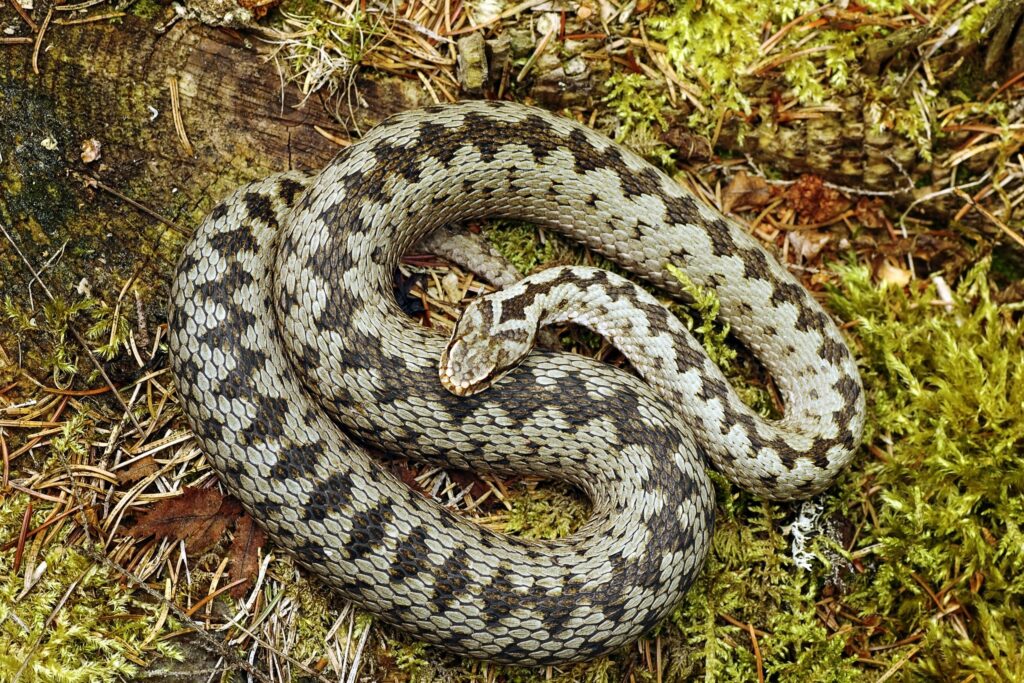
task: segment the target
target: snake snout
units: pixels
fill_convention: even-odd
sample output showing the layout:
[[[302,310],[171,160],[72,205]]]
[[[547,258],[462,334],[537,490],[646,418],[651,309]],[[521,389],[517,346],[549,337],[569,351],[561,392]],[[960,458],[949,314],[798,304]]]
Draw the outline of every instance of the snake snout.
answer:
[[[439,377],[442,384],[449,392],[459,396],[467,396],[477,393],[487,387],[493,379],[494,366],[487,362],[477,345],[471,344],[460,338],[453,338],[443,352],[439,365]]]

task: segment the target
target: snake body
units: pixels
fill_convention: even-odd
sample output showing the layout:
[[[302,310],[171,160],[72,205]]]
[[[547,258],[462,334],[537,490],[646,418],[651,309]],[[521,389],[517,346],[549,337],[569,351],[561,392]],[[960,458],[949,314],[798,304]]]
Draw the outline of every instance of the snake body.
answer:
[[[713,522],[713,491],[704,470],[705,456],[729,477],[758,494],[782,500],[809,496],[827,487],[855,451],[863,428],[864,399],[856,366],[838,331],[811,295],[743,231],[638,157],[583,126],[535,108],[507,103],[469,101],[394,115],[341,153],[315,176],[286,173],[241,188],[213,209],[184,250],[172,288],[168,346],[183,408],[202,448],[228,488],[279,544],[336,590],[415,637],[472,658],[535,665],[587,659],[629,642],[666,615],[696,576],[707,551]],[[773,422],[760,418],[738,399],[725,378],[654,298],[633,297],[632,288],[588,270],[563,283],[580,291],[623,332],[660,339],[645,383],[631,374],[577,355],[535,351],[479,394],[458,397],[441,386],[437,368],[447,340],[401,313],[391,289],[399,257],[421,237],[441,225],[487,217],[512,217],[540,223],[588,246],[673,295],[685,295],[667,266],[675,266],[719,296],[722,317],[774,376],[785,403],[785,417]],[[405,486],[373,460],[360,444],[469,469],[560,478],[577,486],[592,500],[592,517],[569,538],[543,544],[507,537],[468,522]],[[528,301],[497,314],[503,324],[530,308]],[[659,385],[659,367],[671,378],[669,392]],[[533,298],[528,283],[514,296]]]

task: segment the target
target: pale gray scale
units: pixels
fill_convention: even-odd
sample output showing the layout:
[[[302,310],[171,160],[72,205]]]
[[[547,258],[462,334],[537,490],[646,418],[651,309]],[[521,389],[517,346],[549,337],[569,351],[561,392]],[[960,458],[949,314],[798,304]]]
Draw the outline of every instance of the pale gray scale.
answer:
[[[414,250],[422,250],[442,257],[472,272],[490,284],[499,287],[508,286],[520,279],[521,275],[514,266],[490,245],[482,236],[453,229],[449,227],[443,227],[424,237]]]

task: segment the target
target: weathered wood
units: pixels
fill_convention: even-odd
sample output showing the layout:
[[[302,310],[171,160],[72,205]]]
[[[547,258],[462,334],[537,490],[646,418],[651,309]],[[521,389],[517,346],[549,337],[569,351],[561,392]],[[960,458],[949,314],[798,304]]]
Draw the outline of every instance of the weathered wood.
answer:
[[[117,291],[136,271],[141,285],[150,282],[158,305],[182,236],[103,191],[84,186],[82,176],[91,176],[148,206],[188,231],[217,200],[242,182],[282,169],[318,169],[338,151],[338,145],[318,130],[343,139],[349,136],[316,96],[300,108],[301,94],[284,84],[275,62],[266,60],[269,47],[236,32],[180,23],[163,36],[141,19],[126,17],[123,23],[50,28],[39,60],[41,75],[32,74],[31,46],[0,46],[0,217],[33,263],[39,267],[66,245],[46,275],[56,290],[69,296],[82,278],[101,291]],[[362,129],[388,114],[421,103],[420,89],[386,79],[362,78],[357,85],[366,107],[343,114]],[[4,292],[16,295],[28,286],[29,276],[6,240],[0,240],[0,278]],[[171,107],[172,80],[179,91],[182,125],[193,153],[189,154],[176,132]],[[80,158],[83,141],[97,139],[102,146],[100,159],[87,165]],[[161,305],[146,307],[159,312]]]

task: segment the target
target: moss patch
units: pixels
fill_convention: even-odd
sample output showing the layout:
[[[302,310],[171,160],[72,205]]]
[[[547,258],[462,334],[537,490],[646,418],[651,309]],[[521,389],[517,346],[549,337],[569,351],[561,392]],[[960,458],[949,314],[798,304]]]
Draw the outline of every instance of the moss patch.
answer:
[[[175,659],[181,658],[174,645],[154,638],[160,630],[159,606],[141,601],[121,584],[121,577],[65,541],[72,528],[64,525],[65,530],[42,548],[30,539],[22,566],[15,572],[13,551],[0,554],[0,680],[13,680],[20,670],[20,680],[27,683],[57,681],[68,683],[123,680],[132,676],[158,654]],[[15,494],[0,499],[0,535],[5,541],[17,539],[29,500],[27,495]],[[37,502],[31,517],[30,528],[43,524],[50,510]],[[39,580],[26,582],[26,574],[33,578],[38,572]]]
[[[994,304],[987,278],[990,262],[982,262],[964,278],[951,305],[941,305],[932,286],[909,295],[892,288],[874,288],[861,267],[845,268],[843,288],[833,296],[833,307],[860,321],[855,327],[871,409],[866,438],[875,456],[865,465],[864,478],[873,514],[863,519],[865,559],[871,566],[848,599],[858,612],[883,614],[879,627],[883,643],[916,636],[919,653],[909,668],[923,677],[960,680],[972,675],[981,680],[1019,680],[1024,677],[1021,634],[1024,627],[1024,457],[1024,325],[1017,307]]]
[[[892,26],[910,8],[919,13],[934,13],[932,37],[944,31],[960,39],[976,36],[996,2],[976,3],[965,0],[948,3],[919,0],[904,3],[887,0],[869,0],[838,11],[846,12],[818,29],[813,22],[837,11],[836,5],[819,0],[782,0],[773,4],[751,0],[673,0],[668,10],[647,20],[653,36],[667,44],[669,58],[678,72],[698,81],[702,108],[691,115],[690,124],[710,135],[726,114],[747,115],[759,112],[766,121],[772,119],[772,111],[755,112],[748,91],[770,74],[781,74],[781,82],[798,103],[811,106],[847,93],[854,86],[865,95],[869,123],[879,129],[891,129],[915,142],[926,159],[934,136],[942,133],[938,130],[930,131],[929,117],[922,104],[937,112],[958,102],[939,97],[936,90],[905,87],[906,68],[887,69],[878,77],[866,75],[857,68],[866,61],[864,54],[867,42],[893,36]],[[966,79],[972,89],[985,79]],[[902,55],[914,54],[912,44],[902,50]],[[795,27],[786,25],[800,18]]]

